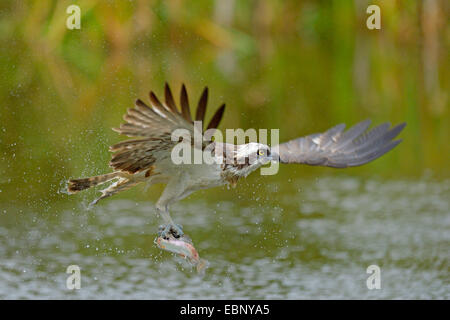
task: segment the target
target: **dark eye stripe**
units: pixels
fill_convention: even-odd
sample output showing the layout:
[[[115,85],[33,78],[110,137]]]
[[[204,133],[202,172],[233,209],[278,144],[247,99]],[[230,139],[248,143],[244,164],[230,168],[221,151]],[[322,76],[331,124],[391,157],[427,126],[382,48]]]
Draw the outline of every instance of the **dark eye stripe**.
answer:
[[[259,156],[268,155],[269,155],[269,150],[262,149],[258,149],[257,153]]]

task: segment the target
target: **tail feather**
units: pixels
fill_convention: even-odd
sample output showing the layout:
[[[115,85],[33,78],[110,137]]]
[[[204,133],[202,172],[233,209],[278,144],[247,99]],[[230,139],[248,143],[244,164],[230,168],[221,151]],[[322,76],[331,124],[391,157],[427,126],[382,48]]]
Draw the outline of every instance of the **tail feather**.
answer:
[[[106,182],[119,177],[119,173],[117,172],[114,172],[106,174],[92,177],[79,179],[70,179],[68,183],[68,192],[71,194],[75,193]]]
[[[140,177],[131,175],[118,171],[106,174],[87,178],[79,179],[73,179],[69,180],[68,187],[69,194],[77,193],[78,192],[100,184],[102,184],[110,181],[116,179],[116,181],[102,190],[101,191],[102,195],[93,201],[90,205],[90,207],[94,205],[99,201],[103,199],[111,196],[119,192],[124,191],[144,181],[149,176],[144,176]]]
[[[105,198],[109,197],[119,192],[124,191],[138,184],[143,181],[134,180],[130,180],[126,178],[120,178],[119,180],[115,182],[105,189],[101,190],[102,194],[102,195],[94,200],[90,205],[91,206],[95,205],[96,204],[101,200]]]

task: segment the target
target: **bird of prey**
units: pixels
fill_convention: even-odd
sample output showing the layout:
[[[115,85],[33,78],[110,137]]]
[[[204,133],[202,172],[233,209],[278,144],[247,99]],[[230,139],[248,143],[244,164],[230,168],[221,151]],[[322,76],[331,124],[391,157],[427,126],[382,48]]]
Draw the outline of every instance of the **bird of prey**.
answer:
[[[153,184],[160,183],[167,184],[156,204],[156,210],[163,219],[165,223],[159,234],[165,236],[172,235],[177,238],[183,235],[182,227],[174,222],[169,213],[169,205],[198,190],[229,184],[235,185],[239,179],[245,177],[263,165],[273,161],[290,164],[291,163],[340,168],[359,166],[378,158],[398,145],[402,140],[393,140],[404,128],[405,122],[391,128],[390,123],[384,123],[369,130],[370,120],[363,121],[344,131],[346,125],[340,124],[324,132],[301,137],[272,147],[259,143],[252,143],[237,145],[217,142],[203,134],[203,142],[199,145],[187,140],[195,148],[204,150],[209,147],[209,151],[216,161],[212,163],[175,164],[171,157],[172,150],[184,137],[177,141],[173,141],[172,134],[176,129],[185,129],[194,136],[196,128],[193,120],[204,122],[209,89],[205,88],[199,100],[194,120],[192,118],[186,88],[182,85],[180,95],[181,110],[177,107],[170,88],[166,82],[163,103],[154,93],[149,92],[151,107],[138,98],[133,109],[129,108],[124,116],[125,123],[118,128],[112,129],[119,133],[133,138],[111,146],[110,151],[114,153],[109,164],[114,172],[82,179],[70,179],[68,185],[68,193],[75,193],[106,182],[112,182],[93,203],[141,183]],[[205,129],[216,129],[222,118],[225,108],[225,103],[215,113]]]

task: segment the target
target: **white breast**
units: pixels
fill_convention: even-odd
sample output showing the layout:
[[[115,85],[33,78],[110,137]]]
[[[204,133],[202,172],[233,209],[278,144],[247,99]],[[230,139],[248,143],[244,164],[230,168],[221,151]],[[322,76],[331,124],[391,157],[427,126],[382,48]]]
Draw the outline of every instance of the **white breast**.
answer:
[[[190,188],[199,189],[209,188],[221,185],[225,183],[221,175],[222,170],[219,164],[193,164],[191,165],[183,165],[183,174],[187,178]]]

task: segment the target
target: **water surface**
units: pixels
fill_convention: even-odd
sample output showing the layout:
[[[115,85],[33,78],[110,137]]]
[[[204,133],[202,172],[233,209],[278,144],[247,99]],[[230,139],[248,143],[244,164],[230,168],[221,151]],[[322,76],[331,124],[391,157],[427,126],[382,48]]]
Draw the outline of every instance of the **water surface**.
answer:
[[[297,180],[282,184],[272,183],[257,188],[265,196],[248,198],[236,196],[234,200],[213,201],[205,196],[182,201],[173,208],[174,218],[192,238],[201,256],[210,262],[205,276],[200,276],[182,259],[157,249],[153,242],[159,221],[154,215],[153,203],[119,199],[108,200],[91,211],[85,210],[86,199],[82,195],[75,206],[63,205],[46,209],[16,208],[5,206],[0,215],[0,298],[117,299],[331,299],[399,299],[450,298],[449,267],[450,222],[449,207],[450,181],[406,180],[386,181],[346,177],[325,177],[318,179]],[[73,264],[81,266],[81,290],[70,291],[66,287],[66,267]],[[381,268],[381,290],[368,290],[366,268],[373,263]],[[225,188],[221,192],[236,192]]]

